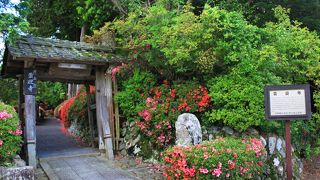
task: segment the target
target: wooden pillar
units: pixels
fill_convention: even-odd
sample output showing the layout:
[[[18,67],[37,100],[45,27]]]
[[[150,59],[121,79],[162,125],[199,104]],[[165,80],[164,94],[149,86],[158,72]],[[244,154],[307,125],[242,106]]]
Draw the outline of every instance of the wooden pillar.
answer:
[[[25,116],[26,124],[25,129],[26,137],[27,149],[28,165],[33,166],[35,169],[37,164],[36,159],[36,129],[35,122],[36,118],[35,101],[35,96],[33,95],[25,95],[25,110],[26,118]]]
[[[27,156],[28,165],[32,166],[35,168],[37,167],[36,154],[36,101],[35,95],[36,89],[36,77],[35,73],[32,72],[34,71],[29,71],[25,69],[24,86],[25,102],[25,132]],[[33,66],[27,62],[25,64],[25,68],[29,68]]]
[[[106,87],[105,94],[107,102],[106,103],[108,112],[109,120],[110,129],[113,145],[115,145],[115,133],[114,129],[115,125],[114,121],[113,102],[113,96],[112,91],[113,93],[112,85],[111,70],[110,72],[108,71],[105,75]]]
[[[90,88],[89,84],[85,84],[87,97],[87,108],[88,118],[89,130],[91,142],[91,146],[94,147],[94,134],[93,119],[93,115],[91,110],[90,107],[92,103],[91,104],[90,93]]]
[[[19,78],[19,92],[18,107],[18,113],[21,125],[22,123],[23,125],[24,119],[23,104],[24,103],[23,88],[23,75],[21,75],[17,78]]]
[[[109,76],[105,76],[105,68],[103,67],[99,67],[99,65],[96,69],[96,102],[97,120],[99,136],[99,149],[105,149],[106,151],[106,155],[108,159],[114,159],[113,149],[112,138],[110,129],[110,111],[109,107],[107,103],[108,102],[107,97],[109,96],[107,91],[108,91],[109,87],[106,86],[110,83],[105,83],[109,80]],[[105,147],[100,147],[103,145]]]

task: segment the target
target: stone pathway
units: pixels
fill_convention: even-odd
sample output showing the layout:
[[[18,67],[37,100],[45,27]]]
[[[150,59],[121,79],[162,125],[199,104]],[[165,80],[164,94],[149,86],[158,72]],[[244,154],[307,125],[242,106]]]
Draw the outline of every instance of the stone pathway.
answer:
[[[60,130],[60,120],[59,120],[55,118],[49,118],[38,124],[36,128],[37,140],[37,156],[40,158],[56,157],[59,156],[59,157],[64,156],[70,156],[93,153],[98,154],[98,150],[88,147],[85,146],[81,143],[76,141],[72,138],[67,136]]]
[[[38,154],[40,167],[36,170],[35,175],[37,180],[83,180],[81,179],[90,180],[134,180],[138,179],[149,180],[160,180],[164,178],[160,171],[154,170],[152,165],[143,163],[136,163],[136,159],[127,157],[122,159],[118,157],[113,161],[108,160],[95,149],[87,147],[62,133],[59,128],[60,128],[59,120],[55,119],[47,119],[47,120],[38,125],[37,126],[37,152]]]
[[[131,180],[138,179],[133,177],[133,174],[116,167],[112,164],[112,161],[108,161],[99,156],[87,156],[89,157],[81,156],[76,157],[69,157],[54,159],[55,158],[44,159],[40,159],[40,163],[42,168],[43,168],[50,180],[59,180],[57,179],[65,180],[69,179],[76,180],[85,180],[89,179],[96,180],[103,180],[107,179],[118,180]]]

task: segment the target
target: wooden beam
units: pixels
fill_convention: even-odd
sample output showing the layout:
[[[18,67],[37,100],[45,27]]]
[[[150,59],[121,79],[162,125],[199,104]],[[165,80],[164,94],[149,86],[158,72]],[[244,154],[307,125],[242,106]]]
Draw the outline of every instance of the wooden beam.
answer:
[[[112,85],[111,71],[108,71],[105,75],[106,86],[105,93],[106,98],[107,102],[106,102],[109,118],[110,129],[113,142],[113,145],[115,145],[115,132],[114,128],[115,124],[114,121],[113,104],[113,97],[112,90],[113,92]]]
[[[118,65],[122,65],[120,64],[125,61],[125,59],[111,58],[109,59],[111,60],[92,60],[86,59],[88,60],[83,59],[79,60],[77,59],[73,59],[55,58],[57,57],[52,58],[34,57],[15,57],[14,60],[19,61],[29,61],[33,62],[35,58],[39,62],[58,63],[70,63],[87,64],[91,65],[104,66],[110,64],[110,63]]]
[[[23,88],[23,75],[21,75],[18,77],[19,81],[19,95],[18,99],[19,97],[18,102],[18,113],[20,121],[21,124],[23,124],[24,120],[23,104],[24,103]]]
[[[90,109],[91,103],[92,105],[90,94],[90,86],[89,84],[85,84],[87,97],[87,109],[88,117],[89,129],[90,133],[88,134],[90,134],[91,144],[92,147],[95,147],[94,140],[95,136],[94,138],[94,133],[93,118],[93,114],[91,110]]]
[[[105,147],[103,137],[102,123],[101,116],[101,108],[97,108],[97,104],[100,104],[100,99],[101,93],[100,93],[103,81],[104,76],[103,75],[103,70],[97,70],[96,71],[96,79],[95,83],[96,89],[96,117],[97,121],[98,137],[98,143],[99,150],[101,150],[105,149]],[[100,72],[102,71],[102,73]]]
[[[104,145],[104,147],[106,151],[106,155],[108,159],[114,159],[113,149],[112,138],[110,129],[110,111],[109,107],[107,103],[108,99],[107,100],[108,94],[107,89],[109,89],[108,85],[105,81],[109,81],[107,76],[107,80],[104,71],[105,73],[105,68],[103,67],[97,67],[96,72],[96,105],[97,117],[99,133],[99,149],[101,149],[100,145]],[[100,142],[102,137],[103,139],[103,144]]]
[[[28,165],[32,166],[35,168],[37,167],[36,152],[36,107],[36,103],[35,96],[33,95],[25,95],[25,133],[27,148],[27,155]],[[32,67],[32,63],[28,62],[25,63],[25,68],[30,68]]]

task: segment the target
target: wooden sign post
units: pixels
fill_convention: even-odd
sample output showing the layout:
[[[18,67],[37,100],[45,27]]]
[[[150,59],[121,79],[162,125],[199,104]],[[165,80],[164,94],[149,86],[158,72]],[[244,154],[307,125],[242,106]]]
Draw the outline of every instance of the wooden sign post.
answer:
[[[28,165],[32,166],[35,168],[37,167],[36,152],[36,107],[35,98],[37,91],[37,82],[36,71],[33,69],[26,68],[24,71],[24,84],[25,106],[25,137],[27,153]]]
[[[311,106],[310,89],[310,85],[306,84],[307,85],[292,85],[270,86],[265,86],[265,107],[266,119],[271,120],[285,120],[285,132],[286,154],[286,163],[287,179],[292,180],[293,175],[292,172],[292,160],[291,143],[291,139],[290,120],[301,119],[311,119]]]

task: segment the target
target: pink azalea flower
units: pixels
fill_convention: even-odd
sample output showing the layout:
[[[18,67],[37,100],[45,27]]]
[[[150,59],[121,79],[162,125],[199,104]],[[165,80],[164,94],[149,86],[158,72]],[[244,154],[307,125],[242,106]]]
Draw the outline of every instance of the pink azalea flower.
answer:
[[[12,117],[12,115],[6,112],[6,110],[2,111],[0,113],[0,120],[4,120]]]
[[[14,135],[20,135],[24,132],[22,130],[18,129],[16,129],[14,133]]]
[[[227,178],[231,176],[230,175],[228,172],[226,175]]]
[[[199,169],[200,173],[207,174],[209,172],[208,169],[204,168],[201,168]]]
[[[1,139],[0,141],[0,146],[4,145],[3,144],[3,141]]]
[[[204,158],[205,160],[208,159],[208,155],[206,154],[204,154]]]
[[[213,176],[219,177],[220,176],[222,172],[221,169],[218,168],[214,169],[214,171],[212,173]]]
[[[144,111],[140,111],[138,114],[140,117],[147,121],[151,120],[151,116],[152,118],[150,111],[146,110],[142,110]]]

